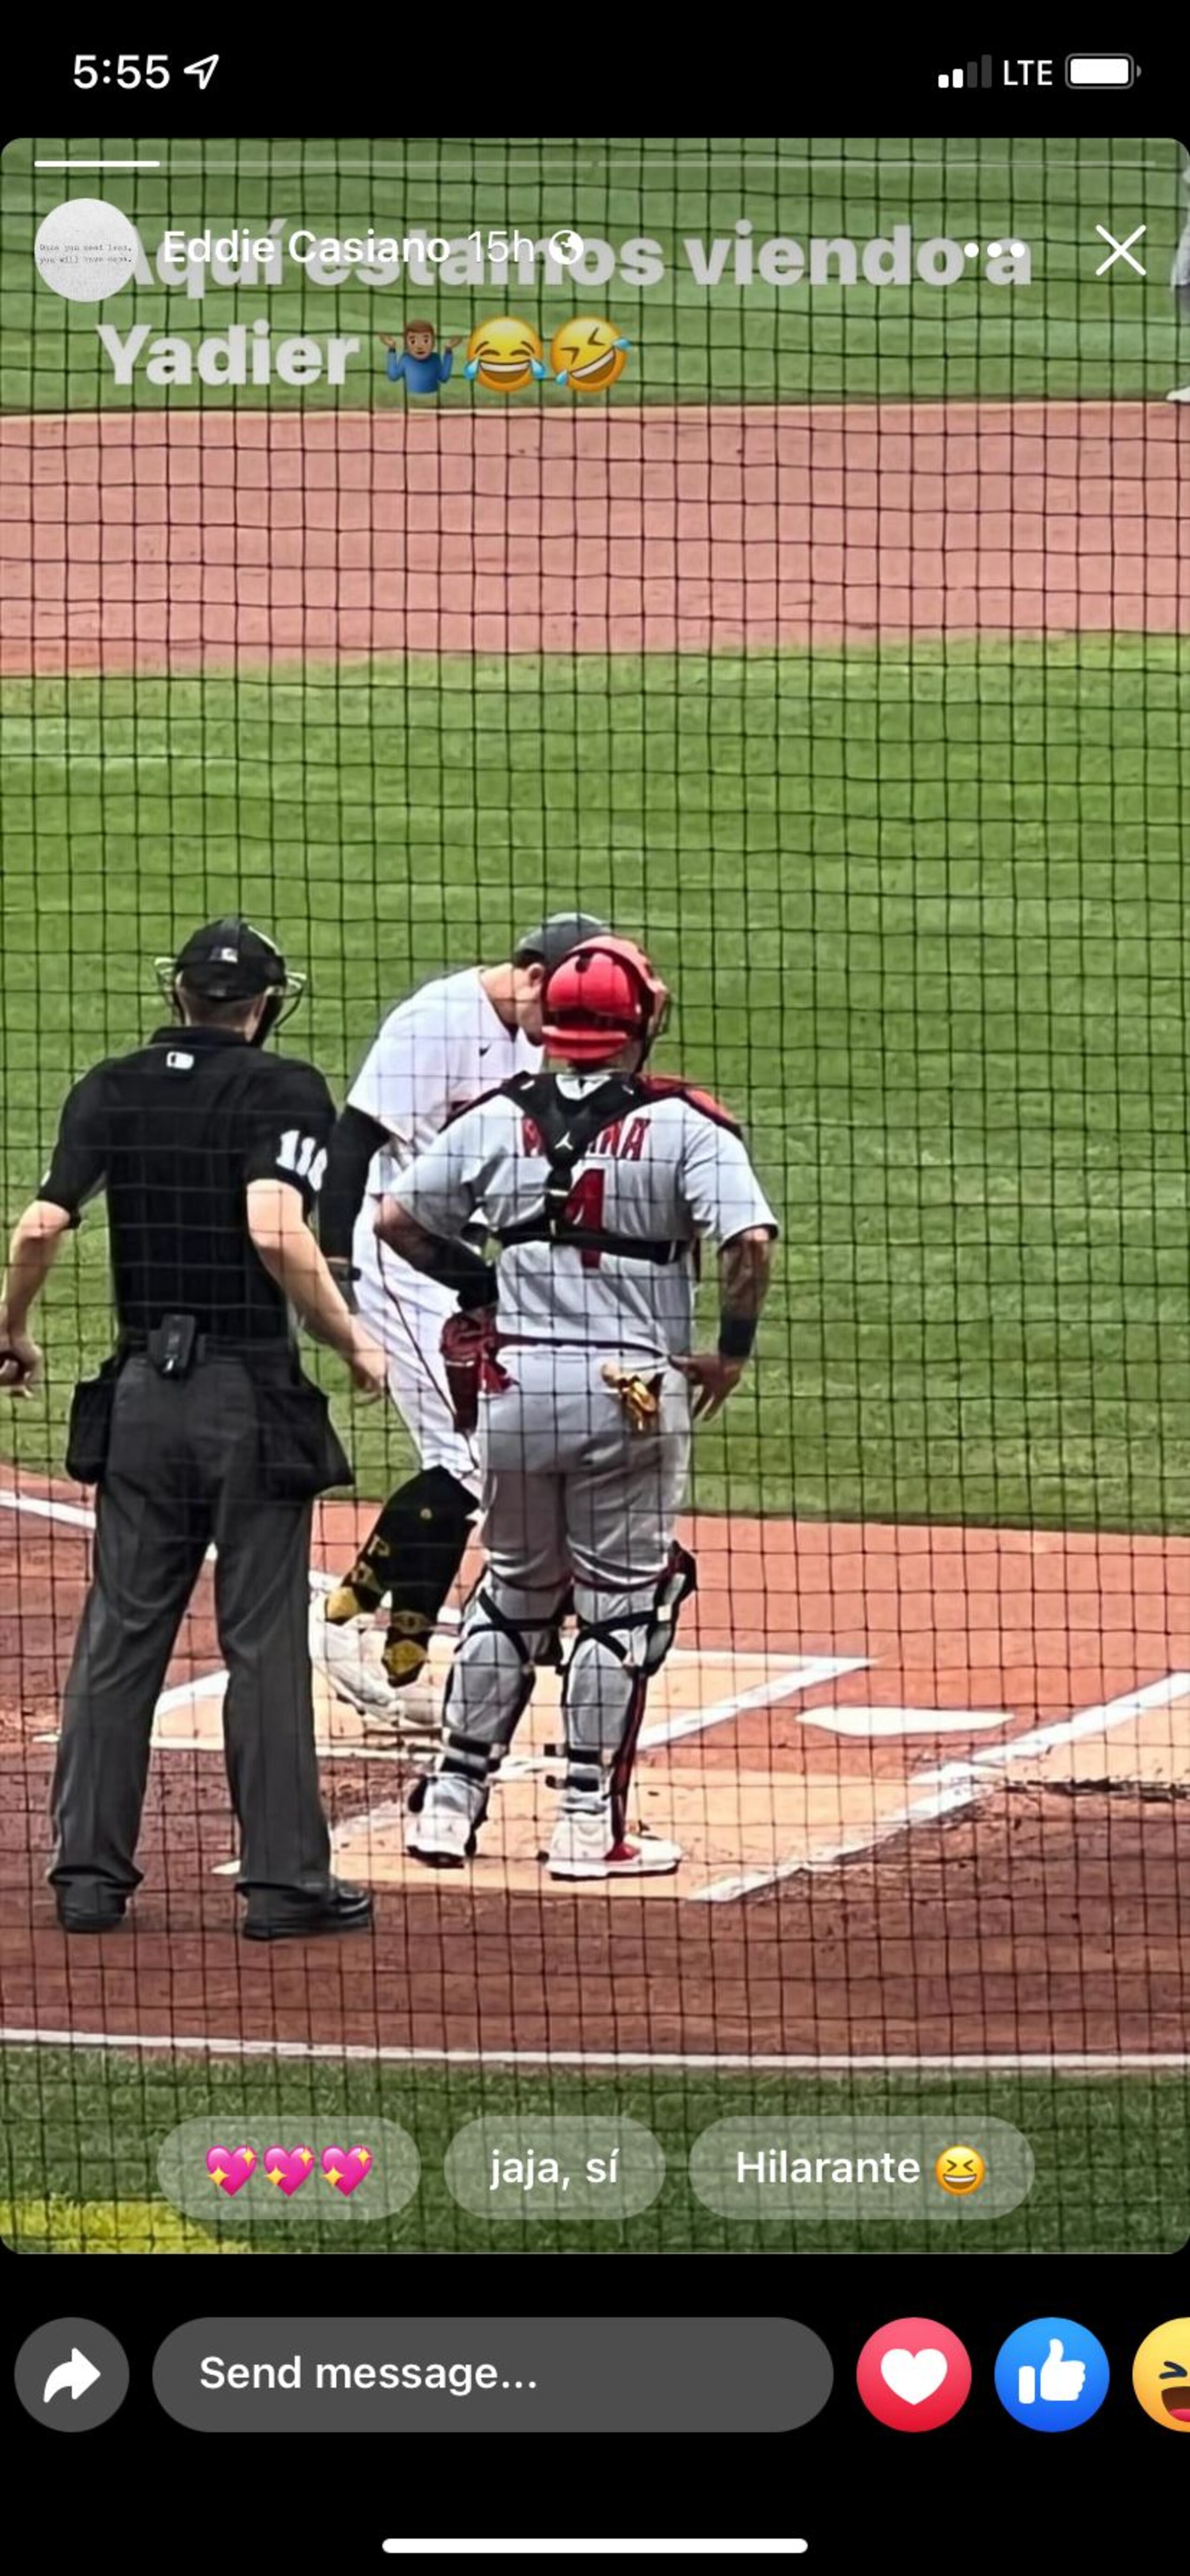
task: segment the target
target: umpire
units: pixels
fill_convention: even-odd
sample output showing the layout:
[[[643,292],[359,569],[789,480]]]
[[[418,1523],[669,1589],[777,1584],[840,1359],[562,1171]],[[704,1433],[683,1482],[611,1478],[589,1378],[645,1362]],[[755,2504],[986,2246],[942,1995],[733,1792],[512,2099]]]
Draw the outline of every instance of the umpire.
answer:
[[[118,1343],[97,1377],[75,1390],[67,1465],[73,1477],[98,1487],[93,1576],[67,1680],[53,1796],[56,1854],[50,1873],[65,1931],[103,1934],[119,1925],[141,1876],[135,1864],[155,1704],[209,1545],[216,1544],[215,1617],[228,1675],[224,1714],[227,1773],[240,1831],[245,1936],[263,1941],[367,1928],[371,1898],[334,1880],[318,1784],[307,1638],[309,1553],[314,1495],[351,1477],[322,1395],[301,1371],[290,1313],[341,1355],[363,1394],[383,1392],[385,1357],[346,1307],[308,1227],[336,1111],[324,1078],[311,1064],[262,1052],[265,1041],[304,988],[270,940],[234,916],[194,932],[175,961],[158,961],[176,1023],[130,1054],[95,1065],[68,1094],[49,1171],[15,1231],[0,1306],[0,1384],[23,1396],[38,1379],[41,1357],[27,1321],[64,1238],[97,1192],[107,1193]]]

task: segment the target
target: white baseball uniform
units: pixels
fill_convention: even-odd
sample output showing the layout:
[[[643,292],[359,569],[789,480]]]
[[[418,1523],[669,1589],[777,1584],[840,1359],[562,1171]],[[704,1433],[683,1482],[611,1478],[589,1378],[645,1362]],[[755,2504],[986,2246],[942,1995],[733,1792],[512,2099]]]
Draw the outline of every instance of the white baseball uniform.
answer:
[[[487,1774],[482,1761],[468,1770],[468,1746],[488,1755],[508,1741],[524,1703],[526,1667],[515,1637],[535,1661],[545,1654],[571,1585],[581,1630],[567,1678],[567,1735],[571,1755],[586,1751],[593,1781],[615,1759],[633,1683],[606,1631],[628,1640],[653,1614],[686,1484],[690,1445],[690,1389],[666,1361],[691,1347],[699,1243],[719,1246],[747,1228],[777,1226],[738,1133],[717,1105],[683,1087],[643,1082],[634,1107],[602,1132],[576,1166],[569,1221],[669,1251],[670,1258],[638,1258],[539,1239],[507,1245],[499,1261],[497,1322],[508,1386],[483,1400],[480,1426],[489,1575],[466,1619],[452,1674],[447,1716],[453,1752],[437,1787],[478,1820]],[[549,1160],[521,1103],[503,1095],[481,1101],[439,1135],[394,1181],[394,1195],[429,1232],[451,1238],[476,1220],[499,1236],[541,1210]],[[659,1415],[653,1428],[638,1431],[602,1372],[608,1364],[660,1379]],[[560,1075],[562,1097],[580,1099],[607,1075]]]
[[[353,1237],[359,1312],[387,1352],[389,1392],[412,1437],[423,1467],[442,1466],[472,1492],[478,1492],[480,1470],[476,1446],[457,1432],[438,1355],[442,1324],[455,1307],[454,1297],[378,1244],[374,1231],[375,1200],[393,1188],[402,1171],[460,1109],[517,1072],[536,1069],[541,1053],[518,1031],[507,1030],[484,989],[481,970],[476,967],[433,980],[395,1007],[386,1018],[349,1093],[349,1105],[388,1129],[392,1144],[374,1156]]]
[[[1172,287],[1182,301],[1190,308],[1190,214],[1184,224],[1175,255],[1171,276]],[[1186,184],[1190,187],[1190,170],[1186,175]]]

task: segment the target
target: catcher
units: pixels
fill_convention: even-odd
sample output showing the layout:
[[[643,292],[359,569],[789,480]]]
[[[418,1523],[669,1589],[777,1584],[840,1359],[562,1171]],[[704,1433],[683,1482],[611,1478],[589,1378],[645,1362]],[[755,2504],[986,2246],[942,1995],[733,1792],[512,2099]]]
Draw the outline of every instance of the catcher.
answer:
[[[544,988],[545,1071],[517,1074],[461,1115],[409,1164],[381,1204],[376,1231],[405,1261],[456,1292],[461,1313],[444,1326],[443,1352],[460,1425],[479,1420],[489,1566],[470,1599],[448,1682],[438,1766],[412,1793],[407,1848],[430,1867],[461,1867],[473,1856],[493,1783],[544,1664],[562,1664],[561,1628],[573,1609],[577,1632],[563,1673],[564,1778],[546,1864],[554,1879],[614,1879],[674,1870],[679,1846],[628,1831],[629,1784],[650,1681],[672,1644],[680,1605],[695,1585],[694,1561],[673,1537],[688,1475],[691,1420],[715,1415],[738,1383],[751,1351],[769,1278],[776,1225],[735,1124],[716,1102],[680,1080],[648,1078],[643,1069],[670,998],[645,955],[630,942],[604,934],[584,941],[550,972]],[[690,1352],[698,1244],[706,1238],[719,1248],[720,1324],[716,1349]],[[497,1266],[472,1247],[477,1215],[501,1248]]]

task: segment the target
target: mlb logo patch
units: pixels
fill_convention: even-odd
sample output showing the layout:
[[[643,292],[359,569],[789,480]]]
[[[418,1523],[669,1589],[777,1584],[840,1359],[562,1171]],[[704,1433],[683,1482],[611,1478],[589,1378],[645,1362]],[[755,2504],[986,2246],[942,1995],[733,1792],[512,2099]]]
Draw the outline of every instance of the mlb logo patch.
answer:
[[[171,1050],[167,1056],[167,1070],[188,1071],[193,1069],[195,1060],[192,1054],[181,1050]]]

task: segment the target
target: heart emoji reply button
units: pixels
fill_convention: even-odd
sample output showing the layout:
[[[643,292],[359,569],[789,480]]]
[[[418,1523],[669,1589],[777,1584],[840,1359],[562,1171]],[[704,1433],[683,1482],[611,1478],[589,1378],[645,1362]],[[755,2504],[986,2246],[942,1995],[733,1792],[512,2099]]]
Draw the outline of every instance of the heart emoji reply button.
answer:
[[[266,2150],[264,2158],[264,2170],[271,2184],[288,2199],[300,2190],[314,2168],[315,2160],[313,2152],[308,2146],[300,2145],[290,2149],[275,2145]]]
[[[216,2188],[229,2197],[234,2197],[250,2179],[257,2161],[255,2152],[250,2146],[242,2145],[233,2150],[221,2145],[214,2145],[208,2151],[206,2157],[207,2170]]]
[[[323,2152],[321,2159],[322,2170],[332,2188],[349,2197],[367,2177],[373,2161],[368,2147],[358,2145],[347,2151],[337,2146],[329,2146]]]

